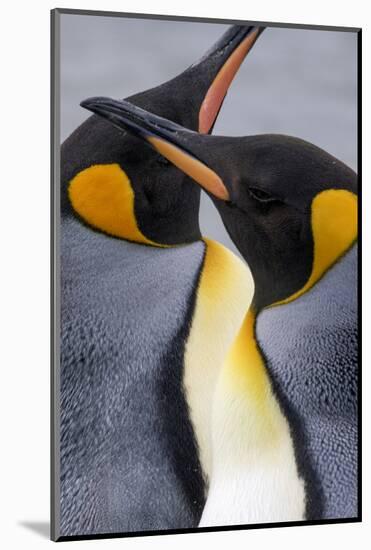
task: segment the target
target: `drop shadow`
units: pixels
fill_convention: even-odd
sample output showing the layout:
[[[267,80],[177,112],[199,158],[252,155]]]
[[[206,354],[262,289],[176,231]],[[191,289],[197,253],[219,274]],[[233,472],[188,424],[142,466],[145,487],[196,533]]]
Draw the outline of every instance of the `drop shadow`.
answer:
[[[50,523],[46,521],[45,522],[39,521],[22,521],[18,522],[18,524],[23,527],[32,531],[37,534],[43,538],[45,538],[49,539],[50,537]]]

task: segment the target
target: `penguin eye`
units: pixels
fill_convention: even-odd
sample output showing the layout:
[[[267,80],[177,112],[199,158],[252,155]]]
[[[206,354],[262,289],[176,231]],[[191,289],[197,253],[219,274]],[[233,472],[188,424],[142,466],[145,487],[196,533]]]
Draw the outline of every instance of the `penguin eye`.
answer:
[[[265,203],[278,201],[278,199],[277,199],[268,193],[258,188],[250,187],[248,189],[249,194],[254,200]]]
[[[158,156],[157,161],[158,164],[162,166],[167,166],[171,164],[166,158],[162,156]]]

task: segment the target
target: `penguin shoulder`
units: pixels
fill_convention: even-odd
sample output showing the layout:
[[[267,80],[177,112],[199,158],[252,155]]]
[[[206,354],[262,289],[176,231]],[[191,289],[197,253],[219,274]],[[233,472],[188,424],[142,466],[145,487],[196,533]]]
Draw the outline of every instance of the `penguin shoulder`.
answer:
[[[277,386],[290,400],[294,407],[309,414],[328,414],[333,417],[355,415],[358,362],[357,311],[357,245],[354,245],[323,277],[313,288],[293,302],[265,310],[259,315],[257,323],[257,337],[262,350],[266,358],[270,374]]]

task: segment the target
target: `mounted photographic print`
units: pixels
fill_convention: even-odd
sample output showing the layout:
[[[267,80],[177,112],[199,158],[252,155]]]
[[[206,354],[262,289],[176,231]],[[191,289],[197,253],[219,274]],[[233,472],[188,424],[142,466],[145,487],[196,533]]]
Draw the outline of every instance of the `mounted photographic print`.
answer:
[[[354,521],[360,521],[358,414],[358,178],[357,135],[360,29],[200,19],[56,9],[52,13],[52,183],[53,230],[52,447],[52,539],[61,540]]]

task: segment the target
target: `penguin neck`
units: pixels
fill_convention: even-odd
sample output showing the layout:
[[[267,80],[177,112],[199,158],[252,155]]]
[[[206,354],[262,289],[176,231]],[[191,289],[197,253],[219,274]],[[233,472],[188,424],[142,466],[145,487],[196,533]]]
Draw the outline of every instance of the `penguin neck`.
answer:
[[[269,377],[266,367],[264,358],[256,338],[256,321],[258,313],[252,305],[246,313],[244,320],[237,336],[227,356],[225,366],[226,373],[232,384],[236,383],[242,389],[251,402],[255,403],[257,407],[256,413],[261,412],[261,408],[268,402],[271,397]],[[265,421],[264,425],[266,429],[270,424]]]
[[[204,238],[205,246],[204,260],[197,283],[196,302],[186,348],[184,370],[184,385],[191,417],[199,449],[202,467],[206,479],[210,478],[212,458],[212,414],[215,390],[225,357],[233,342],[243,321],[246,310],[250,305],[253,293],[253,284],[251,274],[246,264],[221,244]]]

